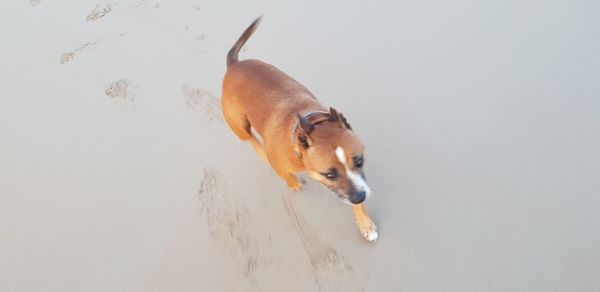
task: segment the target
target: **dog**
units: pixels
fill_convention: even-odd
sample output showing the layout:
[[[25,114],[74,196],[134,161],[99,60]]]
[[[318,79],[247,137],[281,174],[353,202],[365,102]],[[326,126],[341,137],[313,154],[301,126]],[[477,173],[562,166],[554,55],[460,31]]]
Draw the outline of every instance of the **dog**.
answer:
[[[296,177],[295,173],[304,172],[331,190],[344,202],[352,205],[356,222],[361,233],[368,241],[375,242],[378,237],[377,227],[367,213],[364,202],[371,192],[364,175],[364,147],[344,116],[333,108],[328,109],[319,103],[310,91],[298,82],[273,66],[258,60],[238,60],[239,51],[256,29],[262,19],[261,15],[243,33],[228,53],[226,58],[227,70],[223,80],[221,101],[224,117],[231,130],[243,141],[249,142],[260,158],[273,168],[277,175],[284,179],[290,189],[297,191],[303,190],[304,182]],[[257,138],[253,132],[257,132],[262,141]]]

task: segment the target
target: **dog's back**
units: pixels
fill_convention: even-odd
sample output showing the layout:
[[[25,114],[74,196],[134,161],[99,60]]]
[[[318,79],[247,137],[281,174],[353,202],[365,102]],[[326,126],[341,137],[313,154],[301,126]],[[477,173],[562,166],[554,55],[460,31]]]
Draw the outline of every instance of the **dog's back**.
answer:
[[[222,104],[224,109],[236,108],[234,115],[239,116],[245,116],[254,129],[263,136],[268,129],[274,127],[269,125],[280,125],[289,123],[289,114],[299,111],[327,111],[316,99],[308,89],[294,79],[270,64],[257,60],[250,60],[238,61],[238,55],[241,48],[256,29],[262,18],[258,18],[248,27],[227,54],[227,71],[223,80],[222,97]]]

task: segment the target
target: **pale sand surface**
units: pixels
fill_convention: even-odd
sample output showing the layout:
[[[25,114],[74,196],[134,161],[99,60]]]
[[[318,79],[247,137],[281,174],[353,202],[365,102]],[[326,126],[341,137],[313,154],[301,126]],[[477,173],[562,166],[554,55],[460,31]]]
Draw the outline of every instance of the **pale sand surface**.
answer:
[[[367,1],[239,1],[88,1],[24,0],[3,2],[0,23],[0,291],[600,291],[600,15],[597,1],[458,1],[384,1],[375,6]],[[324,103],[342,110],[367,147],[366,173],[375,194],[367,204],[380,229],[379,242],[367,244],[356,230],[350,209],[313,181],[302,193],[291,193],[274,173],[258,159],[250,147],[237,140],[223,122],[219,106],[220,82],[225,70],[225,53],[244,29],[260,13],[266,17],[240,58],[259,58],[272,63],[304,83]]]

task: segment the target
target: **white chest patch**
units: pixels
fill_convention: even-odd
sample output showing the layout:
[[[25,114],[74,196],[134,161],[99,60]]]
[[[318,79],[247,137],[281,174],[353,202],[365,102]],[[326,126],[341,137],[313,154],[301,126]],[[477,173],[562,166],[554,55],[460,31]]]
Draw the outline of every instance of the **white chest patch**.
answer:
[[[360,191],[365,191],[367,197],[369,196],[371,191],[369,187],[366,182],[361,175],[351,170],[348,166],[346,157],[345,152],[343,148],[338,146],[335,151],[336,155],[340,162],[344,165],[346,173],[348,177],[356,189]]]

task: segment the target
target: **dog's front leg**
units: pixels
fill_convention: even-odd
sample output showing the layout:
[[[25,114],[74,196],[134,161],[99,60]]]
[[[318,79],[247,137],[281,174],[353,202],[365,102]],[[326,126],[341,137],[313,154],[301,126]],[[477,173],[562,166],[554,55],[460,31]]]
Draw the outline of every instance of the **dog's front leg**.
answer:
[[[293,190],[296,191],[300,191],[304,189],[305,182],[304,181],[297,178],[297,176],[291,173],[286,173],[281,175],[280,175],[286,182],[288,187]]]
[[[284,166],[282,166],[277,159],[274,159],[273,155],[269,156],[267,151],[267,155],[272,166],[277,175],[284,179],[288,187],[289,188],[295,191],[299,191],[303,190],[305,182],[302,180],[298,179],[298,177],[290,171]]]
[[[353,211],[355,218],[356,222],[361,233],[368,241],[372,242],[377,241],[378,235],[377,227],[369,216],[367,212],[366,208],[363,203],[357,205],[353,205]]]

